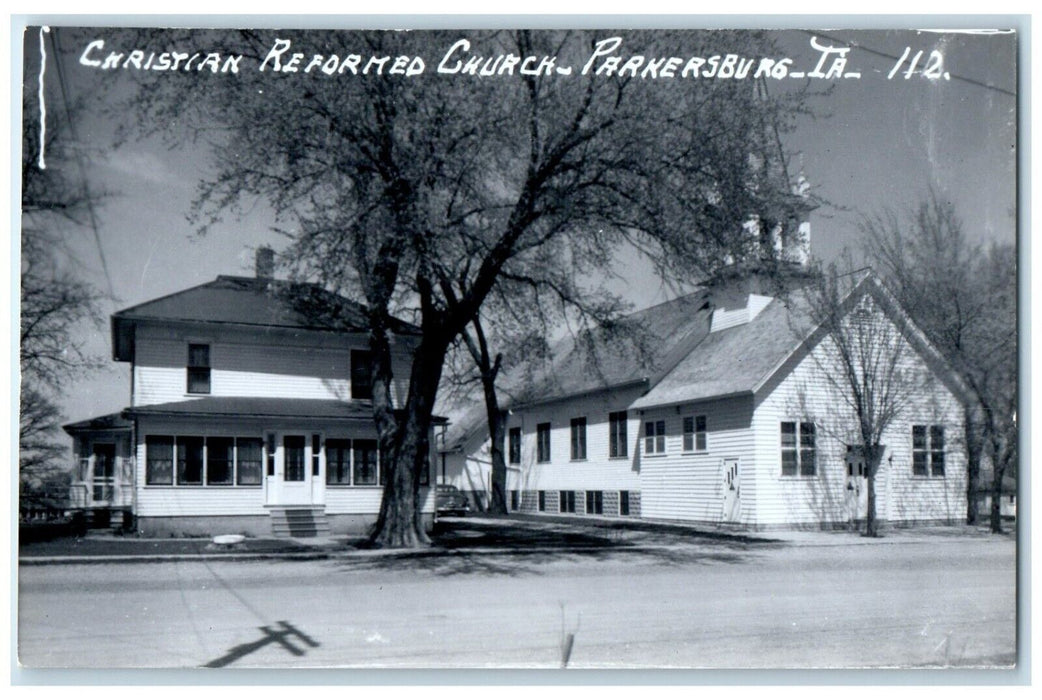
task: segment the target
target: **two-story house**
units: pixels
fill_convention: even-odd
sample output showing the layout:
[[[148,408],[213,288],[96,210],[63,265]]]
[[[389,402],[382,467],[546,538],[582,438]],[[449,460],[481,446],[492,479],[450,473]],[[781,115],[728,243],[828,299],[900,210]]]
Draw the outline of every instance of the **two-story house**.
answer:
[[[633,337],[612,340],[600,332],[563,342],[545,375],[527,387],[511,387],[523,397],[506,406],[509,507],[523,512],[634,517],[755,528],[840,526],[866,518],[867,487],[862,449],[841,382],[836,382],[836,345],[829,336],[807,322],[807,292],[797,287],[778,297],[746,280],[699,291],[639,312],[618,325],[634,329]],[[966,458],[962,438],[964,386],[873,275],[863,273],[851,281],[846,301],[858,323],[879,324],[900,368],[903,384],[894,386],[896,415],[884,433],[885,454],[875,479],[878,520],[896,524],[961,521],[966,512]],[[447,431],[443,449],[443,480],[469,491],[488,483],[488,434],[477,413]]]
[[[130,405],[122,412],[64,426],[73,439],[77,467],[73,487],[73,505],[104,516],[116,512],[147,535],[241,533],[255,535],[359,532],[376,521],[385,477],[372,416],[372,393],[366,317],[362,306],[315,286],[274,280],[272,251],[258,250],[256,278],[221,276],[211,282],[116,312],[111,319],[113,358],[131,365]],[[419,329],[398,321],[392,340],[395,403],[404,404],[409,364]],[[424,488],[423,512],[433,517],[433,499]]]

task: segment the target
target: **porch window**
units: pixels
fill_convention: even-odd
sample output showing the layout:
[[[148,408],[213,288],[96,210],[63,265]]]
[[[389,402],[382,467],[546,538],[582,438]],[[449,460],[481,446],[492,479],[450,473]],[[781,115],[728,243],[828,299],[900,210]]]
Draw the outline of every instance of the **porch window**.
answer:
[[[665,420],[660,421],[649,421],[645,422],[645,454],[665,454]]]
[[[509,430],[509,464],[520,464],[521,460],[521,427],[514,427]]]
[[[288,435],[283,437],[285,454],[284,461],[284,481],[300,482],[305,480],[305,437],[301,435]]]
[[[609,457],[615,458],[626,457],[628,453],[627,440],[627,411],[623,411],[613,412],[609,413]]]
[[[353,484],[358,485],[376,485],[378,470],[378,444],[376,440],[355,440],[353,444]]]
[[[206,482],[210,485],[231,485],[233,481],[234,457],[234,439],[229,437],[207,437],[206,442],[207,453],[206,458]]]
[[[548,421],[547,423],[541,423],[537,425],[537,461],[543,463],[551,461],[551,445],[550,441],[551,425]]]
[[[188,349],[187,376],[187,392],[191,394],[210,394],[211,388],[210,346],[206,344],[189,344]]]
[[[373,399],[373,384],[371,367],[372,355],[369,350],[351,350],[351,395],[353,399]]]
[[[240,485],[258,485],[262,484],[263,440],[259,438],[236,438],[237,482]]]
[[[945,446],[944,427],[940,425],[912,425],[912,435],[913,475],[927,477],[925,476],[943,477],[945,473]]]
[[[347,439],[326,439],[326,468],[327,484],[334,485],[351,485],[351,467],[350,463],[351,451],[351,441]]]
[[[586,417],[572,418],[570,422],[571,432],[571,460],[584,460],[587,456],[586,433]]]
[[[203,449],[204,441],[202,437],[190,436],[178,436],[176,440],[177,464],[177,485],[201,485],[203,481],[203,474],[204,456]]]
[[[173,470],[174,438],[170,436],[148,435],[146,439],[146,485],[173,485]]]
[[[687,452],[696,451],[702,452],[707,450],[707,417],[704,415],[685,417],[683,423],[683,451]]]

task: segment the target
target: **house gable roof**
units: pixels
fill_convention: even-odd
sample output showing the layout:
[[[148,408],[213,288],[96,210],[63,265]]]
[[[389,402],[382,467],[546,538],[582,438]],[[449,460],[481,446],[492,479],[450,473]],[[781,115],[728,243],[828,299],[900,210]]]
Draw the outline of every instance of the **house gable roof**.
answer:
[[[64,431],[70,435],[74,435],[85,432],[102,431],[129,431],[132,427],[132,422],[120,413],[113,413],[85,420],[67,424],[62,426]]]
[[[549,366],[534,378],[508,391],[513,397],[510,405],[515,406],[559,400],[570,397],[641,384],[653,385],[687,355],[709,332],[712,309],[707,291],[701,290],[631,314],[609,328],[597,328],[562,340],[552,349]]]
[[[114,360],[129,361],[133,354],[130,331],[136,321],[230,324],[275,328],[363,333],[368,331],[367,311],[365,306],[328,291],[317,285],[260,278],[220,276],[213,281],[184,290],[118,311],[112,317],[112,335]],[[394,333],[405,335],[419,334],[419,328],[398,319],[391,328]]]

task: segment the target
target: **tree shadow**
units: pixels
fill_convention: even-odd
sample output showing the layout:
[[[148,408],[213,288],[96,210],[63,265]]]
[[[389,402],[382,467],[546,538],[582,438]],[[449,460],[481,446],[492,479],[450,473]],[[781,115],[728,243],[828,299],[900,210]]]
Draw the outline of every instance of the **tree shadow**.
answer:
[[[757,551],[775,547],[777,543],[744,537],[712,534],[706,536],[636,527],[626,523],[570,524],[535,522],[474,523],[460,520],[451,523],[442,522],[432,535],[437,547],[431,550],[386,553],[379,556],[339,561],[338,566],[342,571],[409,571],[441,576],[470,575],[501,576],[540,576],[552,565],[601,565],[620,564],[648,566],[676,566],[738,564],[756,556]]]
[[[203,665],[204,668],[222,668],[259,650],[271,644],[277,644],[294,656],[300,657],[305,655],[307,650],[302,647],[317,648],[321,644],[287,621],[282,620],[277,622],[277,628],[265,625],[259,628],[263,634],[258,640],[234,646],[224,655]],[[292,642],[295,637],[299,644]]]

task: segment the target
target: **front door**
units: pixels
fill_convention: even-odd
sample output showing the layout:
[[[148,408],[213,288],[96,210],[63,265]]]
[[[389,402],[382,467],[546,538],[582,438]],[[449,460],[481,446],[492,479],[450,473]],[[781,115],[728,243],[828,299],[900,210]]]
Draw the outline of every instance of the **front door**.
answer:
[[[115,473],[116,447],[114,443],[95,443],[92,448],[94,460],[92,476],[93,492],[92,497],[93,503],[103,503],[112,500]]]
[[[270,481],[268,492],[270,503],[280,505],[312,505],[312,471],[309,462],[308,438],[307,434],[283,433],[277,435],[274,464],[274,474],[268,477]]]
[[[846,468],[845,507],[848,521],[854,522],[867,518],[867,499],[868,495],[867,480],[867,469],[863,450],[860,446],[856,447],[848,446],[845,464]]]
[[[723,514],[722,518],[724,522],[735,523],[740,522],[741,506],[739,459],[725,459],[723,463]]]

